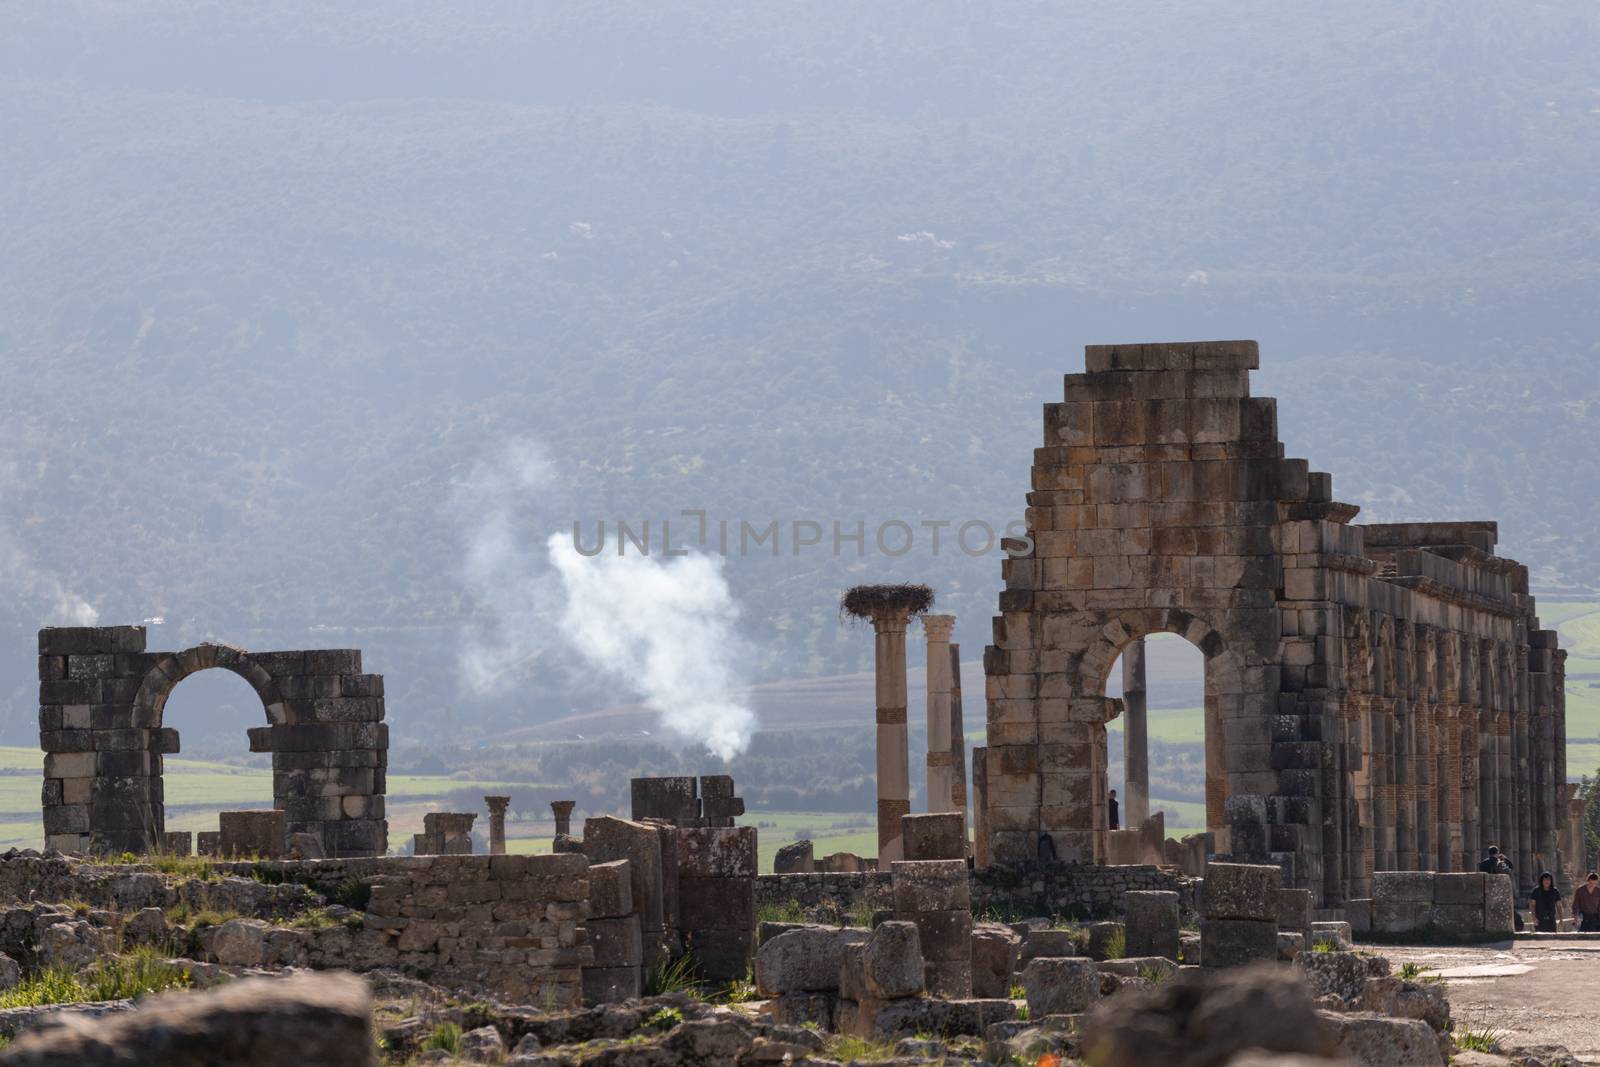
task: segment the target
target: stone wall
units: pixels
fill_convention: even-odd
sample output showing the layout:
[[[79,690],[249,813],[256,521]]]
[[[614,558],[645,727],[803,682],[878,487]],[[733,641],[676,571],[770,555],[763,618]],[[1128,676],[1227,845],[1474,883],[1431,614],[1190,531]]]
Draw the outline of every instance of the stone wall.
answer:
[[[74,853],[147,853],[164,833],[163,757],[178,752],[178,732],[162,725],[162,712],[173,687],[194,671],[220,667],[244,678],[262,701],[265,726],[248,730],[250,751],[273,753],[274,808],[285,812],[288,832],[316,834],[329,856],[381,855],[388,845],[384,800],[388,740],[381,675],[363,674],[359,649],[251,653],[230,646],[209,644],[174,653],[147,651],[143,626],[44,628],[38,636],[40,742],[45,754],[42,800],[46,847]]]
[[[988,723],[980,826],[994,862],[1107,861],[1106,726],[1122,709],[1105,691],[1109,673],[1127,645],[1154,632],[1176,633],[1204,653],[1207,827],[1218,855],[1282,866],[1286,885],[1311,890],[1324,908],[1369,895],[1374,870],[1470,870],[1485,846],[1499,843],[1523,878],[1562,867],[1560,831],[1567,822],[1563,651],[1537,616],[1525,565],[1494,555],[1498,531],[1492,521],[1356,526],[1359,508],[1334,499],[1332,477],[1284,455],[1274,399],[1251,396],[1249,374],[1260,365],[1255,341],[1090,346],[1084,373],[1066,375],[1063,402],[1046,404],[1027,502],[1027,537],[1002,564],[1004,585],[985,658]]]
[[[974,913],[1016,918],[1039,916],[1091,919],[1120,917],[1123,893],[1130,891],[1178,891],[1184,914],[1196,914],[1198,880],[1187,879],[1175,870],[1150,866],[1108,866],[1057,864],[986,868],[973,872],[971,894]],[[894,907],[890,874],[880,872],[762,875],[757,879],[756,902],[758,908],[794,901],[809,909],[824,904],[846,915],[864,900],[875,910]]]

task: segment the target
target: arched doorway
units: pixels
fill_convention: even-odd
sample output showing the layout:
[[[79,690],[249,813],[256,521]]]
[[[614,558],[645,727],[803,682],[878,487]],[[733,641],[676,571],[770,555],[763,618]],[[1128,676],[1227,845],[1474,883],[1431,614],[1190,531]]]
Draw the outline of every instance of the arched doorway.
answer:
[[[1108,680],[1108,696],[1123,700],[1124,712],[1108,724],[1108,778],[1118,799],[1121,828],[1138,829],[1145,817],[1161,813],[1167,837],[1177,839],[1222,828],[1208,807],[1208,783],[1219,769],[1207,765],[1207,753],[1217,748],[1206,737],[1205,658],[1198,648],[1176,635],[1160,633],[1129,643],[1114,664]]]

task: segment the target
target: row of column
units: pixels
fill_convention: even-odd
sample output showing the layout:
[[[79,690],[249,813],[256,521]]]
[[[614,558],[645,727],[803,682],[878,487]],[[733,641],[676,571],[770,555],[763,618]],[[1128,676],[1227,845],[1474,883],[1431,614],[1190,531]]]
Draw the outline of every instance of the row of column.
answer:
[[[910,617],[901,611],[874,612],[876,702],[879,869],[905,857],[900,820],[910,812],[910,767],[905,637]],[[927,750],[925,763],[927,807],[930,814],[966,810],[965,742],[960,699],[959,646],[950,642],[955,622],[954,615],[925,615],[921,617],[927,641]]]
[[[1510,668],[1496,673],[1500,684],[1472,686],[1491,706],[1463,700],[1460,690],[1445,689],[1436,700],[1357,693],[1346,694],[1344,712],[1355,745],[1349,775],[1357,800],[1344,873],[1350,897],[1367,896],[1375,870],[1473,870],[1491,844],[1497,846],[1516,868],[1519,884],[1529,888],[1543,868],[1561,873],[1560,833],[1565,819],[1564,652],[1535,646],[1521,655],[1498,655],[1504,651],[1490,645],[1484,652]]]

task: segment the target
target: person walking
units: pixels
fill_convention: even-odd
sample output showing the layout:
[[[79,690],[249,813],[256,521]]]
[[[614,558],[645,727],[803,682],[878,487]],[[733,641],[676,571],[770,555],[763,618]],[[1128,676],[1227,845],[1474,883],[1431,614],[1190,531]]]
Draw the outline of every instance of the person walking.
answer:
[[[1585,883],[1576,889],[1572,906],[1574,918],[1578,920],[1580,932],[1600,932],[1600,873],[1590,871]]]
[[[1559,904],[1563,896],[1555,886],[1552,874],[1547,871],[1540,874],[1538,886],[1531,892],[1530,903],[1535,916],[1535,928],[1537,932],[1556,933],[1559,916]]]

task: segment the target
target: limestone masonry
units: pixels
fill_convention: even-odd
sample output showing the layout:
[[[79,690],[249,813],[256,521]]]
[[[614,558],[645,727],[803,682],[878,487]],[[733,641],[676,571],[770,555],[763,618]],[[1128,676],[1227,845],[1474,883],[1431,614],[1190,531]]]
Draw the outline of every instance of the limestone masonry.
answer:
[[[1325,908],[1371,896],[1374,871],[1468,871],[1491,842],[1506,850],[1524,881],[1576,854],[1566,774],[1563,652],[1537,617],[1525,566],[1494,554],[1498,531],[1492,522],[1355,525],[1358,508],[1335,500],[1331,476],[1283,455],[1274,400],[1250,396],[1248,373],[1259,365],[1255,341],[1090,346],[1086,373],[1066,375],[1064,402],[1045,405],[1043,447],[1036,449],[1026,515],[1033,552],[1002,563],[1005,583],[986,654],[988,730],[980,814],[988,857],[1000,864],[1054,858],[1103,863],[1107,855],[1106,725],[1123,706],[1106,695],[1106,679],[1124,648],[1151,633],[1178,633],[1204,652],[1207,820],[1214,854],[1281,867],[1285,886],[1309,889]]]

